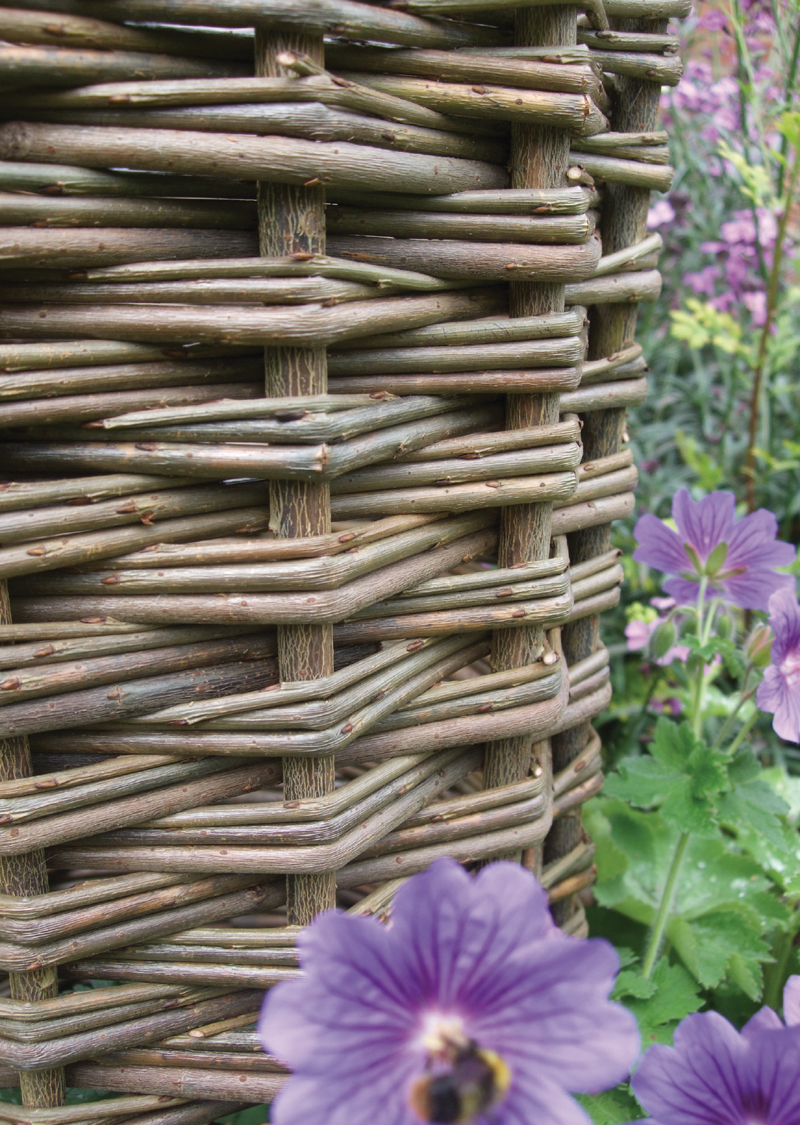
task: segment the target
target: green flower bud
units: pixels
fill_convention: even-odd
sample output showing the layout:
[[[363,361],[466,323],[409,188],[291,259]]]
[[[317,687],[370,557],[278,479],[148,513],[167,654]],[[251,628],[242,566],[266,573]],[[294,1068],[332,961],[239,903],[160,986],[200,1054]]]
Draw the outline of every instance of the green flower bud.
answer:
[[[769,626],[765,623],[759,623],[754,626],[745,642],[745,652],[749,662],[758,668],[764,668],[770,663],[773,634]]]
[[[717,624],[717,632],[718,636],[724,639],[730,639],[733,633],[733,622],[730,616],[726,614],[722,615]]]
[[[658,626],[652,634],[650,646],[653,656],[657,659],[663,658],[674,645],[676,638],[676,630],[674,625],[669,621],[665,621]]]

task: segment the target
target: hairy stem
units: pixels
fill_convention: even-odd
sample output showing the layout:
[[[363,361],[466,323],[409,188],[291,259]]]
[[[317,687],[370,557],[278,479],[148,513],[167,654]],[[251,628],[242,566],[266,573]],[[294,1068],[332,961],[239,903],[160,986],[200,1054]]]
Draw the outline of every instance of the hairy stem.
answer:
[[[642,975],[645,979],[649,979],[653,972],[670,914],[675,893],[678,875],[690,838],[691,833],[683,833],[679,839],[669,869],[656,916],[648,947],[642,967]]]

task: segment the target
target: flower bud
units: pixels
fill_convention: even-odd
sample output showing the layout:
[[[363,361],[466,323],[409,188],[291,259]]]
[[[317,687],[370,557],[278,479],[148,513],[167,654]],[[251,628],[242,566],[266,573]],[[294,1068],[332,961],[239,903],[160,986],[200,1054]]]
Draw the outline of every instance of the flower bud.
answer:
[[[754,626],[745,642],[745,653],[750,663],[758,668],[765,668],[770,662],[770,657],[773,634],[769,626],[765,623],[759,623]]]
[[[733,622],[730,616],[726,614],[723,614],[718,621],[716,630],[719,637],[723,639],[730,639],[733,633]]]
[[[652,635],[651,640],[651,651],[656,659],[660,659],[666,655],[675,643],[676,637],[676,630],[674,625],[669,621],[665,621],[657,626]]]

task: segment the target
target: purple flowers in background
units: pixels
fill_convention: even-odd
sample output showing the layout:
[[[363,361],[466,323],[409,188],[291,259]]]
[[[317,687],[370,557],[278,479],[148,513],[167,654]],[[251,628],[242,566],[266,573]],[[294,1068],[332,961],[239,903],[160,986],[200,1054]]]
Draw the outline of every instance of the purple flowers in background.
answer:
[[[663,585],[664,590],[682,604],[690,604],[698,598],[700,575],[707,575],[709,589],[744,609],[767,609],[770,596],[781,588],[794,588],[794,578],[777,574],[773,568],[791,564],[795,556],[794,547],[776,540],[777,522],[772,512],[761,509],[737,521],[735,517],[735,496],[729,492],[713,492],[698,502],[692,500],[687,489],[681,489],[673,496],[672,515],[678,529],[678,534],[652,514],[643,515],[635,525],[634,534],[639,545],[633,554],[634,560],[645,563],[672,576]]]
[[[673,1048],[655,1044],[647,1050],[631,1083],[637,1099],[652,1116],[653,1125],[796,1125],[800,1117],[800,976],[788,980],[784,993],[785,1027],[772,1009],[764,1007],[739,1032],[716,1011],[687,1016],[676,1029]]]
[[[272,1107],[274,1125],[376,1125],[415,1125],[419,1122],[467,1122],[486,1125],[584,1125],[587,1117],[567,1091],[596,1092],[625,1078],[638,1053],[639,1036],[632,1015],[607,999],[619,964],[611,946],[603,940],[584,941],[564,936],[551,920],[545,892],[530,873],[513,863],[494,863],[472,878],[452,860],[442,859],[403,886],[396,897],[388,928],[372,918],[326,912],[298,937],[304,979],[280,984],[267,995],[259,1029],[264,1047],[286,1062],[294,1072]]]
[[[770,615],[769,622],[774,634],[771,652],[772,664],[765,669],[764,678],[757,691],[757,703],[760,709],[774,715],[773,728],[780,737],[789,741],[800,743],[800,607],[793,591],[783,588],[771,596],[769,604]]]

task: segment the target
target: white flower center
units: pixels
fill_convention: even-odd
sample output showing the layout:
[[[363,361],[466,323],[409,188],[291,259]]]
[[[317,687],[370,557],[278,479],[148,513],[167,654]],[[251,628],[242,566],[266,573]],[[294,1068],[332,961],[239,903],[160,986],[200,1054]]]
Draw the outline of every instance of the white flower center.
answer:
[[[788,687],[794,687],[800,680],[800,652],[795,651],[786,656],[779,666],[779,670]]]

